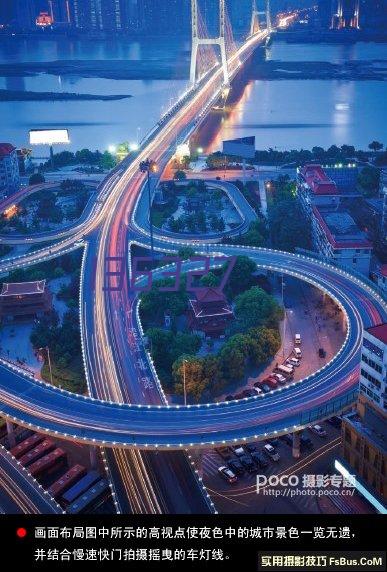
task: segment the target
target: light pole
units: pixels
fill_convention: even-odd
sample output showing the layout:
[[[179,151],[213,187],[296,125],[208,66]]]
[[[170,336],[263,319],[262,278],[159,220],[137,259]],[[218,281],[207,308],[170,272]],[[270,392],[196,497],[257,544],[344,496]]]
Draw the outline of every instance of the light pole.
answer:
[[[183,359],[183,380],[184,398],[184,404],[186,407],[187,403],[186,384],[186,370],[185,366],[187,362],[187,360],[185,359]]]
[[[50,351],[48,346],[44,347],[39,348],[39,351],[44,350],[46,350],[48,358],[49,368],[50,373],[51,385],[53,385],[53,378],[51,362],[50,355]]]
[[[157,173],[157,164],[152,159],[148,159],[141,162],[140,165],[140,171],[147,174],[148,197],[149,205],[149,210],[150,232],[151,252],[152,266],[153,268],[154,252],[153,224],[152,203],[151,190],[151,186],[150,173]]]
[[[284,300],[284,286],[285,288],[284,281],[284,277],[282,273],[281,278],[281,291],[282,305],[284,310],[283,329],[282,345],[283,349],[283,359],[285,356],[285,345],[286,325],[286,310]]]

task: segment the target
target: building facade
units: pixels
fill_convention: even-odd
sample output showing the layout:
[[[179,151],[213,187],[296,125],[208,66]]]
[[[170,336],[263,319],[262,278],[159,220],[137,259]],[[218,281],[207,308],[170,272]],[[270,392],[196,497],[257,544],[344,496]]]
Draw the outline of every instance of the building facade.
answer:
[[[216,288],[209,287],[197,289],[196,298],[189,301],[188,324],[191,330],[201,333],[209,337],[218,337],[224,334],[226,329],[233,317],[233,313],[232,309],[229,305],[223,292]]]
[[[0,143],[0,198],[3,198],[19,190],[20,184],[19,162],[16,148],[12,145],[8,143]]]
[[[29,319],[36,317],[40,317],[52,310],[52,294],[46,286],[46,280],[18,283],[3,283],[2,290],[0,294],[0,318],[8,321]]]
[[[342,199],[358,195],[353,189],[354,174],[357,170],[352,168],[333,168],[323,169],[321,165],[311,164],[297,170],[297,193],[303,212],[311,224],[313,249],[322,256],[350,269],[368,275],[369,275],[372,250],[372,244],[367,238],[365,233],[361,231],[347,210],[341,206]]]
[[[386,437],[387,439],[386,422],[387,399],[386,394],[387,357],[387,323],[370,328],[364,332],[362,352],[359,392],[359,399],[357,405],[357,411],[344,416],[342,427],[342,456],[348,467],[372,494],[385,501],[387,497],[387,485],[386,472],[387,452]]]

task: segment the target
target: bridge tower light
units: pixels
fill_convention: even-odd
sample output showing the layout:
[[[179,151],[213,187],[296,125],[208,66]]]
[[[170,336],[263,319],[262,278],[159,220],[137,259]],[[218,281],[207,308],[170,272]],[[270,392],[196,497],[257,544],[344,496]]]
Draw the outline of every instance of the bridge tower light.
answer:
[[[250,36],[252,36],[260,31],[259,12],[258,12],[256,0],[252,0],[252,14],[250,30]]]

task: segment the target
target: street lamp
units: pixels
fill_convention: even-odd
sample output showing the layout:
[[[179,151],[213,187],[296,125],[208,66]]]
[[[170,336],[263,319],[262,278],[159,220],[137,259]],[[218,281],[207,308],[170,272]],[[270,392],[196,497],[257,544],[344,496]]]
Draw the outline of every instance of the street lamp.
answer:
[[[44,347],[40,347],[38,351],[46,350],[48,358],[49,368],[50,373],[51,385],[53,385],[53,378],[51,362],[50,355],[50,351],[48,346]]]
[[[149,212],[150,230],[151,252],[152,264],[153,266],[154,254],[154,250],[153,227],[152,202],[151,192],[151,188],[150,173],[157,173],[157,166],[156,162],[150,159],[140,162],[140,171],[143,173],[147,173],[148,198],[149,204]]]
[[[185,364],[187,363],[187,359],[183,359],[183,380],[184,398],[184,403],[185,407],[187,404],[187,400],[186,385],[186,371]]]

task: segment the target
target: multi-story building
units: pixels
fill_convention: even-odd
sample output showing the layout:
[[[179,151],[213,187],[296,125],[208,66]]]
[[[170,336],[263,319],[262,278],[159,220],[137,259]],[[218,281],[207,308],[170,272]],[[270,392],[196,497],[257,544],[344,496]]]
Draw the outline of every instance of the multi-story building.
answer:
[[[67,25],[71,24],[70,0],[48,0],[49,13],[54,25]]]
[[[104,0],[71,0],[70,9],[72,22],[76,28],[90,32],[123,33],[139,30],[140,25],[140,17],[144,7],[145,0]],[[155,16],[157,25],[158,18],[156,12]]]
[[[336,0],[334,5],[332,21],[332,27],[336,29],[346,29],[350,28],[355,29],[359,28],[360,0]]]
[[[16,147],[8,143],[0,143],[0,198],[3,198],[19,190],[20,184],[19,164]]]
[[[370,267],[372,244],[368,241],[365,233],[361,231],[347,210],[341,206],[342,198],[357,196],[357,192],[353,189],[355,178],[356,169],[352,167],[330,168],[323,168],[319,165],[307,165],[297,171],[297,194],[306,218],[311,222],[312,238],[313,247],[320,255],[346,267],[368,275]]]
[[[381,222],[381,234],[383,242],[387,248],[387,170],[383,170],[381,174],[380,183],[380,196],[382,197],[383,203]]]
[[[34,0],[15,0],[14,12],[15,22],[17,27],[22,30],[29,31],[35,29],[36,25],[36,18],[40,11],[37,6]]]
[[[387,405],[386,387],[387,365],[387,322],[378,326],[372,327],[364,332],[361,362],[359,397],[356,411],[344,416],[342,427],[342,455],[345,469],[356,476],[367,498],[379,501],[383,504],[387,497],[387,484],[386,473],[387,451],[386,411]],[[368,494],[368,490],[372,494],[372,499]]]
[[[312,240],[314,248],[324,257],[331,259],[334,262],[349,269],[368,275],[370,270],[370,266],[372,249],[372,244],[367,238],[365,233],[361,231],[349,213],[344,209],[332,207],[318,207],[314,206],[312,209]]]

